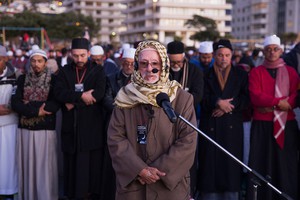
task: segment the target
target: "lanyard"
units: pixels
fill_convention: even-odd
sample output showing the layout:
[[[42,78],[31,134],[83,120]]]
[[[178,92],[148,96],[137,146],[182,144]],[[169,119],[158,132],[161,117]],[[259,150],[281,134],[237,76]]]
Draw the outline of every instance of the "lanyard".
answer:
[[[76,68],[76,74],[77,82],[78,84],[82,83],[84,77],[86,72],[87,68],[85,68],[83,73],[80,79],[79,78],[79,72],[77,66]]]

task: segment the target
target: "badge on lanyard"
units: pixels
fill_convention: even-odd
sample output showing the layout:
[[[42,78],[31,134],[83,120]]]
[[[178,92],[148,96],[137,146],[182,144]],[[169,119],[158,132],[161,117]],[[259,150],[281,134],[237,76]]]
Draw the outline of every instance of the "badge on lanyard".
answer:
[[[147,135],[147,127],[143,125],[138,125],[137,128],[137,143],[141,144],[145,144],[148,142],[146,141]]]
[[[77,84],[75,84],[75,92],[84,92],[84,84],[82,82],[86,73],[86,70],[88,69],[85,68],[81,77],[81,79],[79,75],[79,71],[77,67],[76,68],[76,72]]]
[[[84,90],[84,84],[82,83],[78,83],[80,84],[75,84],[75,92],[83,92]]]

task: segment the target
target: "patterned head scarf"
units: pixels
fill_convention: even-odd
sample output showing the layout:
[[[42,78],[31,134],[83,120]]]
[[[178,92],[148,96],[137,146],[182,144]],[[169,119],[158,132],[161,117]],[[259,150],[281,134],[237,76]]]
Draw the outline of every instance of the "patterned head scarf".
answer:
[[[141,84],[146,86],[147,87],[156,87],[165,83],[169,80],[169,62],[170,64],[169,58],[168,58],[166,49],[163,45],[158,42],[154,41],[144,41],[139,44],[135,53],[135,63],[138,63],[139,61],[139,55],[142,50],[149,48],[151,48],[157,51],[161,60],[162,66],[162,70],[159,81],[154,85],[152,84],[148,84],[144,83],[143,79],[138,69],[135,69],[132,81],[138,83],[136,84]]]
[[[151,48],[157,51],[161,60],[162,65],[162,69],[159,80],[158,82],[153,84],[146,83],[142,77],[139,70],[136,68],[131,78],[131,83],[121,89],[118,94],[115,100],[115,104],[119,107],[126,108],[133,107],[138,104],[150,104],[154,106],[158,106],[156,102],[156,95],[162,92],[167,93],[170,98],[171,103],[174,100],[178,87],[181,87],[179,83],[175,81],[169,81],[169,60],[166,49],[163,45],[156,41],[144,41],[139,43],[135,53],[135,63],[138,63],[139,59],[139,55],[142,50],[149,48]]]

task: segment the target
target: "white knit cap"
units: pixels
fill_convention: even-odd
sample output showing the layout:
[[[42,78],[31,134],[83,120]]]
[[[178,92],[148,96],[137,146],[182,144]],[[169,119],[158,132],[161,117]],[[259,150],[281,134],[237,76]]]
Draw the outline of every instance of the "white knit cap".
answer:
[[[96,46],[93,46],[90,50],[91,55],[103,55],[104,53],[104,52],[103,48],[99,45],[94,45]]]
[[[8,51],[7,52],[7,56],[13,56],[13,52],[10,50]]]
[[[205,42],[201,42],[199,48],[199,53],[212,53],[213,51],[213,43],[210,41],[203,41]]]
[[[264,40],[263,46],[265,47],[269,45],[279,45],[277,46],[281,47],[281,43],[280,38],[275,35],[270,35],[272,36],[267,36]]]
[[[35,49],[37,50],[33,50],[30,56],[30,60],[33,56],[38,55],[39,55],[43,57],[47,60],[48,58],[46,52],[40,49]]]
[[[123,50],[123,53],[122,58],[130,58],[134,59],[134,57],[136,49],[134,48],[127,48]]]

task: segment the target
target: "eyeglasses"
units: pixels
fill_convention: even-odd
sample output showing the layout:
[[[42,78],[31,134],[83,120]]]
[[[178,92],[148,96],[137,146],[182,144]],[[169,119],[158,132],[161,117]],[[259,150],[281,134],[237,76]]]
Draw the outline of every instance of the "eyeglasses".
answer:
[[[184,62],[184,60],[180,61],[170,61],[170,65],[173,66],[177,65],[178,66],[182,65]]]
[[[281,50],[281,48],[277,47],[273,48],[266,48],[265,51],[269,53],[273,52],[271,51],[277,52]]]
[[[139,66],[143,68],[147,68],[149,64],[150,64],[152,68],[159,68],[161,64],[162,63],[154,61],[152,62],[144,61],[140,61],[139,64]]]

